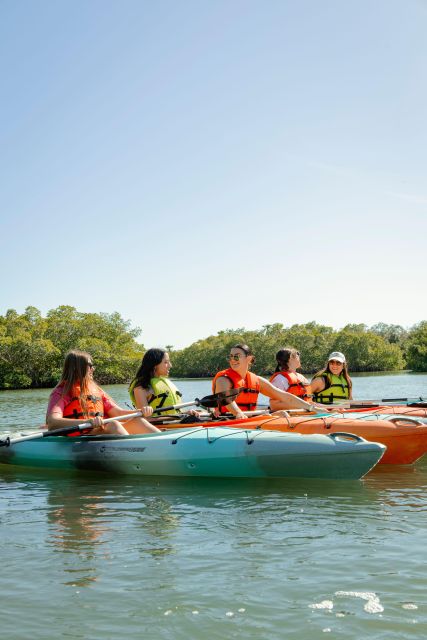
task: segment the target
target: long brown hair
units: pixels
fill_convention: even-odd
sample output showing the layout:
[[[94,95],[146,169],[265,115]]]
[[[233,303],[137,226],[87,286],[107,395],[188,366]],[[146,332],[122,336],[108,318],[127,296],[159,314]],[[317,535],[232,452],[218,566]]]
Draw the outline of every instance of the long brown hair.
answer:
[[[65,357],[61,379],[57,386],[61,387],[63,396],[71,394],[77,384],[80,388],[80,395],[79,399],[84,413],[86,412],[86,398],[95,388],[98,392],[99,388],[90,376],[90,366],[92,359],[89,353],[78,350],[70,350]]]

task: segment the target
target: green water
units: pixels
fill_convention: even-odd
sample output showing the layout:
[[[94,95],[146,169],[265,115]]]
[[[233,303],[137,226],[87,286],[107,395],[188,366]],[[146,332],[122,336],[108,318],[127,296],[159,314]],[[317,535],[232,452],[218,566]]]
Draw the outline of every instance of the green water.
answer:
[[[423,638],[427,636],[426,563],[425,541],[427,526],[427,459],[411,467],[380,467],[359,482],[299,481],[243,481],[124,479],[66,473],[0,469],[0,530],[3,554],[0,576],[2,636],[8,640],[45,639],[148,639],[229,638],[272,639],[363,638]],[[42,424],[49,390],[0,393],[0,430],[15,432]],[[426,395],[427,376],[393,375],[355,377],[356,396]],[[208,381],[183,381],[179,383],[186,399],[210,393]],[[123,403],[127,399],[125,386],[108,388],[115,399]]]

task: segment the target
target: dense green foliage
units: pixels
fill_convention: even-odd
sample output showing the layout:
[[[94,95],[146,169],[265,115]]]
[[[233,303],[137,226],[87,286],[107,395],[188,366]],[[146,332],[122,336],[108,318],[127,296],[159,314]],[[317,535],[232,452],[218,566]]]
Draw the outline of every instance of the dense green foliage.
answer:
[[[221,331],[216,335],[196,342],[184,349],[172,353],[173,375],[177,377],[212,377],[218,371],[228,366],[227,355],[231,346],[242,341],[250,345],[256,356],[254,371],[261,375],[269,375],[275,369],[275,354],[280,347],[289,346],[297,348],[301,353],[304,372],[311,373],[322,368],[330,351],[339,350],[346,354],[351,371],[383,371],[400,370],[406,367],[418,371],[427,371],[427,320],[407,330],[397,325],[377,324],[370,328],[362,324],[348,325],[339,330],[313,322],[286,328],[280,324],[265,325],[261,330],[248,331],[243,328]],[[65,354],[68,350],[76,348],[88,351],[96,362],[96,378],[101,384],[130,382],[137,368],[144,349],[136,340],[140,333],[139,328],[132,329],[129,322],[123,320],[118,313],[107,314],[82,313],[70,306],[61,306],[48,312],[44,319],[38,309],[29,306],[22,315],[9,309],[4,316],[0,316],[0,389],[54,386],[59,379]]]
[[[290,346],[300,350],[303,370],[308,373],[312,373],[322,368],[330,352],[337,350],[345,352],[351,371],[379,371],[404,369],[405,364],[402,349],[397,343],[391,342],[374,330],[370,330],[364,325],[349,325],[338,331],[330,327],[311,322],[303,325],[294,325],[287,329],[280,324],[267,325],[258,331],[246,331],[242,329],[222,331],[216,335],[197,342],[185,349],[173,353],[173,375],[185,377],[195,377],[212,376],[219,370],[227,367],[227,355],[234,344],[243,342],[249,345],[255,354],[256,360],[253,370],[260,375],[269,375],[275,370],[275,353],[282,347]]]
[[[141,359],[143,347],[134,340],[140,333],[140,329],[130,329],[130,323],[123,320],[118,313],[106,314],[82,313],[70,306],[61,306],[48,312],[46,318],[41,317],[40,310],[29,306],[21,316],[15,310],[8,310],[5,316],[0,316],[0,388],[16,388],[54,386],[58,381],[61,373],[64,356],[71,349],[81,349],[89,352],[96,362],[96,378],[101,383],[128,382],[133,375]]]
[[[414,327],[409,334],[405,345],[405,349],[407,356],[408,366],[415,371],[427,371],[427,321],[423,321]]]

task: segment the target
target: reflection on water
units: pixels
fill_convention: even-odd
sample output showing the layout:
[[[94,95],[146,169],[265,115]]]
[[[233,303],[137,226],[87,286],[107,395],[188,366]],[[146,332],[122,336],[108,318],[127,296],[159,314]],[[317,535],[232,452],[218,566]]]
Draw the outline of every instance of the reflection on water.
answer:
[[[32,508],[45,514],[47,526],[46,545],[53,552],[59,552],[63,560],[65,577],[71,575],[63,584],[84,586],[98,579],[97,568],[99,557],[106,561],[110,555],[110,548],[125,535],[128,528],[134,528],[137,533],[131,544],[135,552],[141,555],[150,554],[154,559],[174,552],[171,535],[179,524],[179,517],[173,513],[167,495],[153,495],[148,486],[141,487],[129,483],[129,479],[102,477],[88,475],[36,470],[20,470],[7,467],[0,476],[1,482],[8,486],[9,491],[24,491],[34,503]],[[129,539],[125,544],[129,549]]]
[[[101,503],[103,498],[98,494],[87,493],[82,494],[76,493],[74,485],[68,480],[53,483],[45,487],[47,495],[47,507],[46,511],[49,530],[47,541],[47,545],[53,547],[53,551],[59,550],[64,564],[64,577],[70,576],[64,583],[81,587],[86,586],[97,579],[95,545],[102,544],[102,537],[110,529],[105,523],[105,514]],[[67,553],[74,554],[71,562]]]
[[[426,496],[427,488],[427,457],[425,457],[415,465],[404,465],[400,466],[388,465],[381,465],[377,467],[365,478],[364,483],[367,489],[375,491],[377,495],[377,499],[394,508],[400,513],[416,510],[421,515],[422,511],[427,512]]]
[[[107,529],[102,523],[103,510],[100,502],[102,498],[98,495],[76,496],[72,488],[62,486],[48,492],[47,502],[48,508],[47,512],[48,522],[52,525],[50,528],[52,532],[48,542],[65,550],[77,552],[82,548],[92,549],[92,545],[102,542],[101,536]],[[87,542],[91,543],[88,547]]]
[[[423,499],[427,482],[427,464],[412,467],[380,468],[361,482],[276,480],[136,479],[7,470],[0,474],[2,513],[0,532],[14,531],[15,545],[7,544],[11,560],[20,567],[22,548],[29,550],[41,533],[44,541],[37,547],[37,563],[32,564],[31,555],[24,558],[26,571],[14,589],[24,591],[34,614],[38,603],[25,584],[38,579],[38,565],[44,566],[50,582],[77,593],[90,587],[89,608],[79,606],[80,620],[92,621],[91,608],[111,627],[109,638],[120,632],[119,622],[131,638],[155,624],[157,638],[199,637],[192,621],[195,610],[210,638],[231,637],[243,624],[241,637],[279,638],[285,611],[288,627],[298,636],[304,628],[313,638],[331,623],[336,632],[358,638],[371,624],[363,616],[379,616],[379,612],[364,610],[365,604],[380,603],[392,631],[400,619],[399,602],[420,603],[420,590],[425,584],[425,560],[409,561],[402,549],[424,549],[425,509]],[[154,605],[148,611],[142,605],[148,593]],[[51,602],[56,598],[55,590],[45,584]],[[366,600],[352,593],[372,593],[376,596]],[[53,612],[52,625],[64,624]],[[115,609],[108,605],[114,592]],[[426,614],[417,612],[419,623]],[[138,632],[131,621],[139,621]],[[398,637],[406,637],[405,626]],[[8,579],[7,569],[2,577]]]
[[[304,480],[236,480],[115,477],[0,468],[0,533],[4,550],[0,580],[3,603],[0,620],[6,639],[60,637],[112,640],[118,637],[171,639],[206,638],[317,639],[327,632],[338,638],[383,638],[397,640],[427,635],[425,599],[427,561],[425,552],[427,465],[427,458],[411,467],[382,466],[359,482]],[[48,391],[29,393],[30,401],[24,407],[14,391],[6,393],[12,412],[2,413],[2,424],[11,429],[33,427],[44,413]],[[194,388],[195,381],[184,381],[186,399],[209,394],[209,389]],[[127,389],[114,386],[115,399],[122,401]],[[374,378],[364,377],[372,389]]]

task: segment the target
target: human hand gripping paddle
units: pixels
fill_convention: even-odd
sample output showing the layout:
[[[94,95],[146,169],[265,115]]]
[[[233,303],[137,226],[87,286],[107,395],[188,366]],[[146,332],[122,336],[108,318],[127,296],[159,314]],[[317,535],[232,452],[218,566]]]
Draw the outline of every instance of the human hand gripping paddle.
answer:
[[[193,401],[174,405],[156,409],[153,413],[159,413],[194,405],[206,408],[211,408],[224,406],[231,403],[239,393],[240,389],[232,389],[232,390],[203,397],[201,400],[197,398]],[[0,440],[0,446],[9,446],[27,440],[40,439],[45,437],[66,435],[77,431],[79,432],[92,427],[92,423],[86,422],[79,425],[75,425],[54,430],[38,432],[13,438],[8,437],[4,440]],[[122,421],[137,417],[143,417],[142,411],[136,411],[128,414],[110,418],[103,420],[103,424],[118,420]]]

